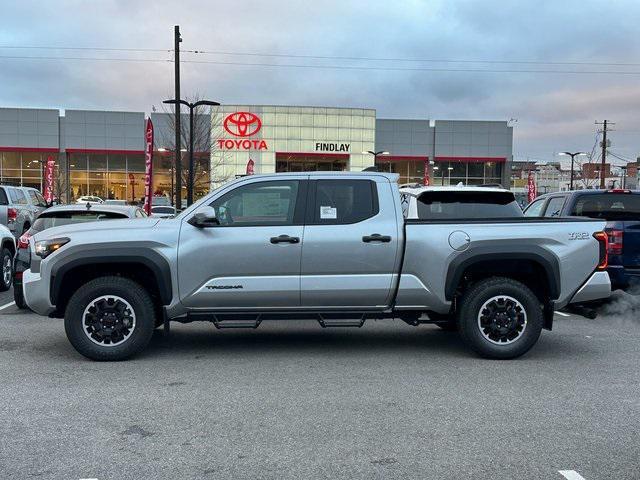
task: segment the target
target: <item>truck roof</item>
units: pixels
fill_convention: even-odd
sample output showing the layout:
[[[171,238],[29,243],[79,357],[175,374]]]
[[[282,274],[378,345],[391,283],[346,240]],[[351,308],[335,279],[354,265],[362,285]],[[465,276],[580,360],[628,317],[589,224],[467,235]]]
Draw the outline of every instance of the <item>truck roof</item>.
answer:
[[[421,186],[417,187],[407,186],[401,186],[400,189],[402,193],[408,193],[414,196],[418,196],[426,192],[510,192],[510,190],[502,188],[494,187],[470,186]]]
[[[266,177],[281,176],[285,177],[290,176],[309,175],[314,178],[317,177],[327,177],[352,176],[360,176],[369,178],[373,176],[386,178],[392,182],[397,182],[399,178],[399,174],[393,173],[370,171],[312,171],[308,172],[284,172],[270,173],[250,175],[250,177]],[[237,178],[239,179],[246,178],[247,174],[243,176]]]

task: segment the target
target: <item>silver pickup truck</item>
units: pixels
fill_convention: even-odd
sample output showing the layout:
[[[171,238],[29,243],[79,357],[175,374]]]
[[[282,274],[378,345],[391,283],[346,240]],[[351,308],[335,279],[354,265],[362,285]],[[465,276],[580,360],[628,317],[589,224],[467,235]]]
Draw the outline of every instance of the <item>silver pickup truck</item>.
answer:
[[[554,311],[571,303],[598,299],[610,295],[604,222],[586,219],[472,218],[405,218],[402,201],[395,174],[314,172],[248,176],[222,186],[172,219],[121,220],[51,228],[30,238],[30,268],[23,275],[24,296],[29,307],[41,315],[63,317],[68,339],[80,353],[94,360],[122,360],[139,352],[149,343],[155,327],[171,322],[211,321],[218,328],[257,327],[261,321],[273,319],[315,319],[323,326],[361,326],[366,319],[400,319],[413,326],[425,323],[455,324],[466,344],[482,356],[493,358],[514,358],[528,351],[537,342],[542,328],[551,329]],[[442,211],[442,206],[427,193],[413,195],[408,201],[422,203],[415,211]]]

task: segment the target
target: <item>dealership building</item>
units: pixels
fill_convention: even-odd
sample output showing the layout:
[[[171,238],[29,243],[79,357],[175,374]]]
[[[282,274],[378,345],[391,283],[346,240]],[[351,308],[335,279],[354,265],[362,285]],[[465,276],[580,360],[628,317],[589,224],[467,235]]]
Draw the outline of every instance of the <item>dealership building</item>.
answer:
[[[379,119],[374,109],[290,106],[244,105],[225,105],[212,108],[211,115],[201,115],[198,124],[212,125],[204,142],[198,142],[195,149],[196,165],[196,197],[206,194],[211,187],[248,173],[266,173],[292,171],[360,171],[375,164],[379,170],[398,173],[401,183],[422,183],[426,176],[434,185],[498,183],[509,185],[512,157],[512,127],[504,121],[455,121],[403,119]],[[41,188],[43,165],[50,156],[57,160],[55,195],[69,201],[86,194],[126,200],[140,200],[144,189],[144,112],[7,108],[0,108],[0,182]],[[154,189],[157,194],[171,195],[174,185],[172,116],[164,113],[150,113],[155,128]],[[180,119],[183,126],[189,126],[188,116],[183,114]],[[187,153],[183,153],[183,166],[187,165]],[[183,150],[188,135],[183,134]],[[377,155],[368,152],[384,152]]]

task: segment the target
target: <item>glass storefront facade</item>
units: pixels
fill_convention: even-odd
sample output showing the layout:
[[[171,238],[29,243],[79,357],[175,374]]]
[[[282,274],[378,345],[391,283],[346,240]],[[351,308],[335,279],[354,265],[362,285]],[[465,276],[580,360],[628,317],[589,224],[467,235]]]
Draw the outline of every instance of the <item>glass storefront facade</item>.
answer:
[[[466,185],[499,184],[502,182],[502,178],[503,162],[474,162],[449,161],[445,162],[436,162],[432,168],[433,173],[431,177],[433,185],[456,185],[460,183]]]
[[[397,159],[386,157],[381,155],[377,157],[376,165],[380,171],[399,174],[399,184],[416,183],[422,183],[424,179],[425,159]]]
[[[42,190],[43,174],[43,167],[48,157],[52,156],[56,160],[54,196],[68,202],[74,202],[79,196],[92,195],[105,199],[125,200],[129,202],[140,202],[144,194],[144,178],[145,172],[144,155],[140,153],[83,153],[73,152],[63,153],[53,152],[49,153],[22,151],[0,151],[0,182],[7,185],[26,186]],[[154,195],[170,197],[175,184],[174,163],[173,155],[169,152],[155,152],[153,169]],[[194,198],[199,198],[209,192],[209,153],[195,154]],[[183,156],[183,198],[186,198],[186,185],[188,174],[188,154]]]
[[[0,180],[3,184],[21,186],[26,186],[41,189],[42,173],[44,163],[51,154],[57,160],[58,156],[58,152],[50,153],[46,153],[34,151],[0,151]]]
[[[341,156],[300,154],[276,153],[276,172],[293,172],[316,171],[343,171],[348,169],[349,156],[345,155]]]
[[[129,202],[140,202],[144,194],[145,159],[143,153],[68,153],[70,196],[71,201],[83,195],[92,195],[107,199],[125,200]],[[175,182],[175,175],[173,165],[174,161],[172,152],[155,152],[153,162],[153,179],[154,195],[171,197]],[[209,190],[208,153],[195,155],[194,197],[198,198],[206,194]],[[186,181],[188,173],[188,155],[183,155],[183,197],[186,197]]]

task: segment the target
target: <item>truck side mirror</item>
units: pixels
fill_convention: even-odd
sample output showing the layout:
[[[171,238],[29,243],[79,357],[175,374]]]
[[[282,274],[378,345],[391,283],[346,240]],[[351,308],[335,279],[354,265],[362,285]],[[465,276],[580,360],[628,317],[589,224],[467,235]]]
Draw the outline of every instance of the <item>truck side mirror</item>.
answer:
[[[193,215],[187,222],[188,223],[198,228],[207,228],[217,226],[221,224],[217,218],[215,209],[212,207],[206,207],[201,210]]]

